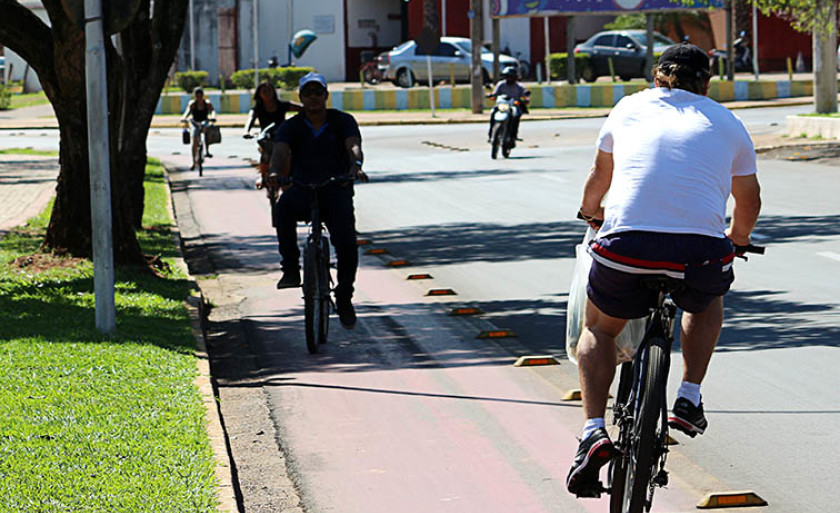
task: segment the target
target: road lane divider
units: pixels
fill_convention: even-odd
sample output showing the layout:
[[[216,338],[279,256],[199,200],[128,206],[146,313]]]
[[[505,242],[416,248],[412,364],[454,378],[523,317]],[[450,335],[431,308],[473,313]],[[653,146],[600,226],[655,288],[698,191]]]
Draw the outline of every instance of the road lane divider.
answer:
[[[840,254],[832,252],[826,252],[828,251],[824,252],[818,252],[817,255],[830,259],[838,261],[840,261]]]
[[[407,260],[403,259],[395,259],[397,260],[392,260],[387,262],[384,266],[391,267],[400,267],[409,266],[410,264],[411,263]]]
[[[405,279],[410,280],[418,280],[433,279],[432,275],[423,273],[425,274],[411,274]]]
[[[372,242],[370,239],[362,238],[358,238],[357,241],[357,246],[368,245],[372,244]]]
[[[365,254],[374,255],[378,255],[387,254],[389,253],[387,249],[385,248],[371,248],[367,250],[366,249]]]
[[[431,289],[427,292],[426,296],[447,296],[458,295],[453,289],[447,288],[441,288],[439,289]]]
[[[485,339],[508,338],[513,338],[517,335],[511,330],[505,329],[497,329],[495,330],[486,330],[479,333],[476,337],[478,339]]]
[[[542,356],[523,356],[518,359],[514,364],[515,367],[530,366],[557,365],[560,365],[560,363],[554,356],[548,355]]]
[[[457,307],[451,309],[448,313],[448,315],[453,316],[460,316],[479,315],[484,313],[484,311],[477,307]]]
[[[709,509],[756,506],[768,506],[767,502],[752,491],[735,491],[731,492],[720,492],[707,494],[696,506],[699,509]]]

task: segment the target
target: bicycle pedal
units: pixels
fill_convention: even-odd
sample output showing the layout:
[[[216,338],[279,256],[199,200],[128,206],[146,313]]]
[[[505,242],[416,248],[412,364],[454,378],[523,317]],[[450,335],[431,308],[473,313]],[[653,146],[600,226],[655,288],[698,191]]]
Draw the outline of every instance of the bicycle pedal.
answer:
[[[575,494],[577,498],[600,498],[602,494],[606,491],[601,480],[596,482],[590,483],[583,485],[577,490]]]

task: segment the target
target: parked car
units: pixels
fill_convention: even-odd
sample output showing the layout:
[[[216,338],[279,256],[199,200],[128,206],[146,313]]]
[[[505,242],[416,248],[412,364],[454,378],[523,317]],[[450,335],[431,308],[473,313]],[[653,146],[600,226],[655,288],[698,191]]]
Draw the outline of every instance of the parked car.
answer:
[[[384,78],[401,87],[411,87],[415,82],[426,83],[428,78],[426,55],[419,51],[414,40],[410,40],[380,56],[378,66]],[[431,56],[432,77],[434,81],[449,80],[452,72],[456,82],[466,82],[470,80],[471,48],[471,39],[455,37],[442,37],[439,46]],[[492,75],[493,65],[493,54],[482,47],[483,81],[488,84]],[[500,68],[519,65],[517,59],[500,54],[499,60]]]
[[[0,56],[0,82],[5,82],[5,72],[6,74],[5,67],[5,58],[4,56]]]
[[[576,46],[574,50],[575,54],[584,53],[589,55],[589,65],[581,69],[581,77],[588,82],[593,82],[600,76],[610,76],[609,59],[612,59],[614,71],[623,81],[647,76],[647,62],[646,30],[619,30],[600,32],[594,35],[585,42]],[[654,31],[654,54],[659,54],[675,43],[664,35]]]

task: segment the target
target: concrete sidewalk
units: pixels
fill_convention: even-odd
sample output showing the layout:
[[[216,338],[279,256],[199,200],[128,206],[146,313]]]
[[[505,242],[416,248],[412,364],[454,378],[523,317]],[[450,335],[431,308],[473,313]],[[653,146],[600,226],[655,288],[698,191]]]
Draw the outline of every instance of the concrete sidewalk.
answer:
[[[58,157],[53,157],[18,155],[6,155],[0,154],[0,238],[11,229],[26,222],[30,218],[40,213],[53,195],[55,189],[59,168]]]

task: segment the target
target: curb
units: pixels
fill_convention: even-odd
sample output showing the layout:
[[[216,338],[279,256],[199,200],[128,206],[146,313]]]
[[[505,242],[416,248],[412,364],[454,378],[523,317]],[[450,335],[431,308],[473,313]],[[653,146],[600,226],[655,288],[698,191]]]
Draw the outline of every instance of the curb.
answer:
[[[235,466],[231,456],[228,436],[221,418],[219,403],[210,369],[210,362],[205,339],[206,335],[205,322],[207,315],[207,304],[198,284],[191,274],[183,256],[180,230],[177,224],[171,194],[171,186],[169,178],[169,170],[162,164],[167,185],[167,210],[173,222],[172,229],[172,238],[179,256],[175,260],[176,264],[184,273],[198,294],[194,294],[185,300],[190,319],[191,330],[196,342],[196,364],[198,372],[194,382],[200,393],[206,414],[205,419],[206,430],[215,459],[216,495],[218,502],[217,510],[221,513],[241,513],[237,491],[238,487],[233,478]]]

